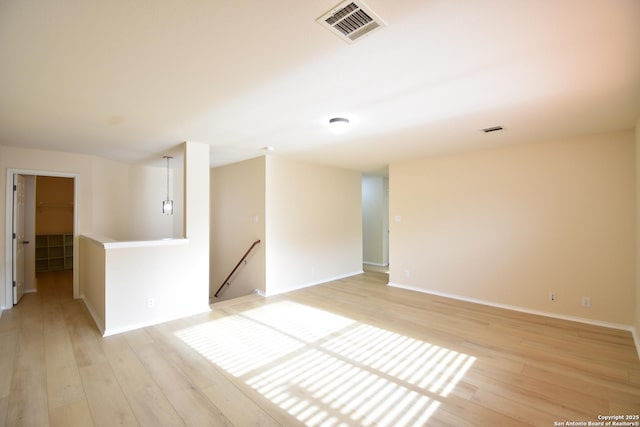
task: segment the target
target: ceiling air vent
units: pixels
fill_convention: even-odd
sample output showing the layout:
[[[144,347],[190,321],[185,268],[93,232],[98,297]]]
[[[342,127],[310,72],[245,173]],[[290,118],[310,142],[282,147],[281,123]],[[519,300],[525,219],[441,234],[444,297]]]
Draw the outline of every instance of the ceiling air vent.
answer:
[[[492,126],[494,127],[490,127],[484,128],[482,130],[483,132],[488,133],[500,131],[504,130],[502,126]]]
[[[318,19],[317,22],[326,27],[335,34],[347,42],[351,43],[374,30],[387,25],[382,20],[365,5],[360,1],[345,1]]]

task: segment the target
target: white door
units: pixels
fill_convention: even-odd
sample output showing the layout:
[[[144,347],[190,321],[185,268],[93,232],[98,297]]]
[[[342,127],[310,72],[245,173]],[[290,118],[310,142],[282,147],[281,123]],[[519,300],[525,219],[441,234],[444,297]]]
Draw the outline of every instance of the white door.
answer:
[[[30,242],[25,242],[24,237],[24,219],[25,189],[25,178],[18,174],[14,175],[13,212],[13,264],[12,268],[13,282],[13,304],[17,304],[22,297],[24,293],[25,264],[24,259],[24,244]]]

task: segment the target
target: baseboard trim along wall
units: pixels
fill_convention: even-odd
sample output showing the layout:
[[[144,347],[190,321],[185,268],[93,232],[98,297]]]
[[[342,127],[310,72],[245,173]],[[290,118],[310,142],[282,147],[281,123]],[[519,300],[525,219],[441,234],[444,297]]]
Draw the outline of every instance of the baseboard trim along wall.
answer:
[[[388,286],[412,291],[419,292],[466,302],[475,303],[493,307],[515,311],[535,315],[576,322],[614,329],[623,330],[631,332],[639,359],[640,359],[640,335],[634,326],[608,322],[579,317],[524,308],[522,307],[503,304],[493,302],[474,298],[463,297],[458,295],[445,293],[437,291],[433,291],[401,284],[389,282]]]
[[[80,298],[87,309],[92,318],[100,333],[100,334],[104,336],[105,330],[105,326],[97,315],[93,307],[90,303],[88,299],[83,295],[81,295]]]
[[[128,325],[124,327],[107,329],[102,323],[92,307],[84,296],[80,297],[94,321],[102,336],[105,337],[138,329],[175,320],[211,311],[209,304],[199,310],[191,311],[187,313],[180,313],[140,323]]]
[[[103,333],[103,337],[105,337],[135,330],[168,322],[196,315],[198,314],[210,312],[211,308],[207,305],[206,309],[197,310],[193,312],[184,313],[157,319],[150,321],[137,324],[129,325],[119,328],[112,328],[107,330]]]
[[[284,289],[274,293],[266,292],[262,295],[267,297],[289,292],[309,287],[314,286],[333,281],[338,280],[360,274],[364,274],[364,270],[358,270],[356,271],[337,276],[327,278],[323,278],[317,281],[307,283],[290,287],[291,288]]]

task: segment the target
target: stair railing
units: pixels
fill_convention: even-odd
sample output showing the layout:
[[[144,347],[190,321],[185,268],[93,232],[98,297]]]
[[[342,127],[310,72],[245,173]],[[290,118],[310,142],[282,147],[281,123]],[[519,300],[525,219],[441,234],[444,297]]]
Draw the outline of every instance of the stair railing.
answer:
[[[229,286],[230,284],[230,279],[239,267],[245,260],[255,246],[261,242],[261,240],[257,240],[253,242],[253,243],[233,269],[225,279],[218,289],[214,295],[214,297],[218,297],[219,294],[225,285]]]

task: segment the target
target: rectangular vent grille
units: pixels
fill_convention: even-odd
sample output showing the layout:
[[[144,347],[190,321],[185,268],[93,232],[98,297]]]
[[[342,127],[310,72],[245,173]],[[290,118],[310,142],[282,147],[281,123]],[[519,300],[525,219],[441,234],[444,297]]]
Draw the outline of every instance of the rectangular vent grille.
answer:
[[[504,130],[502,126],[492,126],[494,127],[490,127],[484,128],[482,130],[483,132],[488,133],[500,131]]]
[[[362,2],[346,1],[333,9],[321,17],[316,21],[328,28],[335,34],[344,40],[350,43],[378,28],[386,24],[367,7]]]

